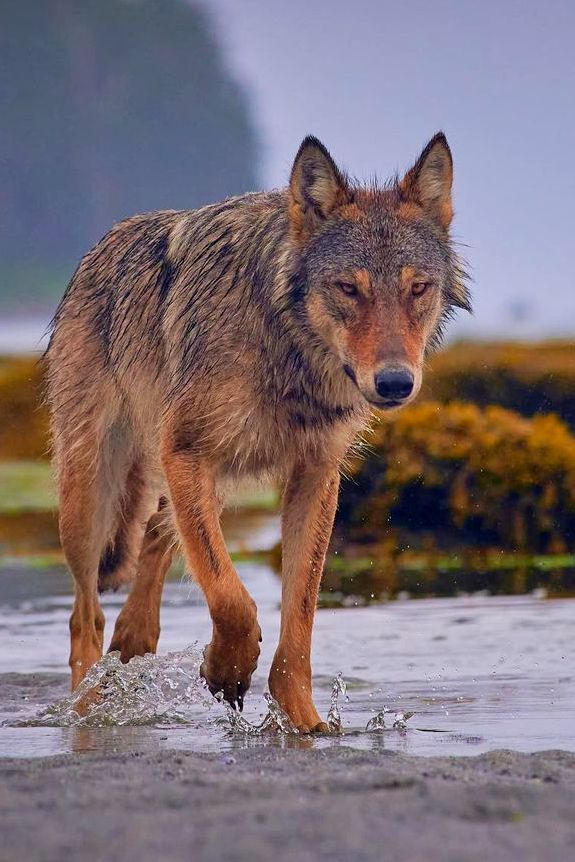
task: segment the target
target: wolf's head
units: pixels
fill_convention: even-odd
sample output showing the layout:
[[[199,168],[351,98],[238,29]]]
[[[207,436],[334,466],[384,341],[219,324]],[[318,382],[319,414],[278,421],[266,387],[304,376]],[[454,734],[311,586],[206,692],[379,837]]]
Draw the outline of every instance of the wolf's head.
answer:
[[[339,361],[342,373],[346,373],[370,403],[384,409],[407,404],[420,389],[424,354],[439,340],[443,326],[455,307],[471,310],[464,275],[450,244],[449,228],[452,217],[451,193],[453,170],[452,157],[445,136],[440,132],[428,143],[417,161],[401,181],[397,179],[382,188],[353,184],[338,168],[325,148],[314,136],[304,139],[293,165],[289,188],[289,219],[298,259],[292,294],[314,335]]]

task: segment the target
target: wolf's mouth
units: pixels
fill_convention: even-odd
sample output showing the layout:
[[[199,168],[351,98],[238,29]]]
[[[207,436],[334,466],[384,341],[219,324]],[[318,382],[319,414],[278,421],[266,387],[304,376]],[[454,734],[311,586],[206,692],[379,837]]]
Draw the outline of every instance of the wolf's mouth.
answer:
[[[407,399],[403,400],[376,400],[368,399],[369,403],[374,407],[380,410],[384,410],[391,409],[402,406],[407,403]]]

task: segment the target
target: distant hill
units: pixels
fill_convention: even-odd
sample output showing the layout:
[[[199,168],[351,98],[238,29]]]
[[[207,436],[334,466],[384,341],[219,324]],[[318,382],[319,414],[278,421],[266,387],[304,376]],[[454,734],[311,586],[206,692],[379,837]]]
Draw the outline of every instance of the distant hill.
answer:
[[[246,95],[229,74],[204,12],[179,0],[3,0],[0,10],[0,116],[0,300],[27,302],[37,297],[57,294],[79,258],[116,221],[133,213],[162,208],[189,208],[257,187],[257,143]]]

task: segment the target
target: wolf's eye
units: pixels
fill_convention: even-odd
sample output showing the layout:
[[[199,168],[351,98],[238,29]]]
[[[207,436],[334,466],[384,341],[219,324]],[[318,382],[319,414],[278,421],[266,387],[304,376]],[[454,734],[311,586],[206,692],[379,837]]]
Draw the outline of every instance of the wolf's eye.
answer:
[[[352,282],[340,281],[336,281],[335,284],[345,295],[352,297],[357,296],[359,292],[356,285]]]
[[[411,289],[412,295],[418,297],[423,295],[431,286],[431,282],[420,281],[418,282],[414,282]]]

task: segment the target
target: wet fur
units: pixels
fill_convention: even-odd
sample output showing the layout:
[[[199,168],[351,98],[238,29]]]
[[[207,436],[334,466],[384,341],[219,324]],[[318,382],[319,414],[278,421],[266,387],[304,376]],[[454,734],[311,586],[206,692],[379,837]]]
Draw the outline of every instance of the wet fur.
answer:
[[[289,189],[238,197],[194,211],[160,212],[137,216],[115,226],[82,260],[56,312],[47,359],[55,459],[60,485],[62,543],[76,581],[71,663],[75,685],[101,651],[103,623],[94,588],[109,589],[136,578],[133,625],[112,640],[127,660],[137,647],[124,649],[126,641],[140,641],[146,602],[142,583],[156,584],[150,566],[165,570],[177,538],[182,541],[188,561],[206,594],[214,622],[213,656],[234,649],[239,631],[252,651],[240,660],[251,667],[257,634],[254,611],[225,554],[217,520],[220,501],[229,485],[242,477],[273,478],[287,487],[284,514],[284,555],[294,533],[293,583],[284,586],[284,600],[298,603],[299,611],[286,611],[283,654],[289,637],[305,652],[335,506],[340,465],[370,416],[370,408],[354,377],[342,368],[340,341],[368,370],[381,354],[388,335],[401,329],[394,296],[406,267],[417,265],[439,273],[441,294],[431,323],[415,327],[401,348],[407,356],[435,345],[454,306],[469,307],[462,271],[448,238],[446,211],[432,213],[410,175],[383,188],[358,186],[338,171],[320,142],[308,138],[296,159]],[[364,274],[373,297],[361,319],[348,312],[324,285],[341,268]],[[310,706],[293,704],[281,684],[275,688],[295,721],[309,725]],[[310,550],[304,565],[298,547]],[[160,629],[154,636],[144,641],[153,649]],[[159,521],[167,539],[158,541]],[[289,512],[290,501],[300,522]]]

